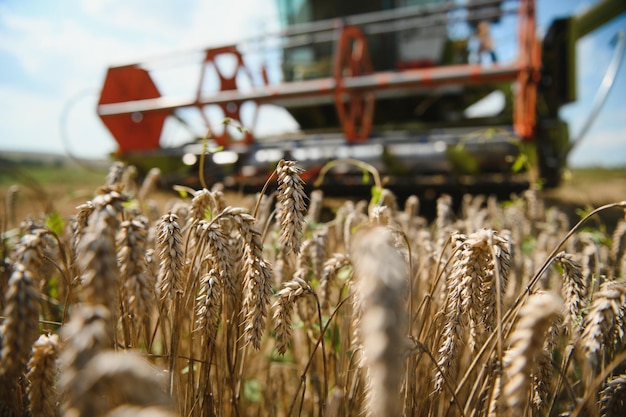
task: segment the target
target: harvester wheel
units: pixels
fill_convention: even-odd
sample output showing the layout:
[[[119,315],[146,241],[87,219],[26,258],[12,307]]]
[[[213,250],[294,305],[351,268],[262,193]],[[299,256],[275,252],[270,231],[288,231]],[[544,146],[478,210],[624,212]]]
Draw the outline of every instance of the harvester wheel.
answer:
[[[336,84],[335,97],[335,107],[346,138],[351,142],[365,140],[371,132],[375,101],[373,91],[346,91],[344,83],[344,77],[352,77],[372,73],[372,66],[365,37],[357,26],[347,26],[342,28],[334,60],[333,76]]]
[[[198,102],[200,102],[205,75],[207,68],[213,68],[218,79],[219,85],[220,92],[237,90],[241,88],[237,83],[237,78],[240,74],[247,79],[251,86],[253,83],[253,79],[251,74],[244,62],[241,54],[234,45],[209,49],[205,52],[205,58],[202,67],[201,74],[197,90]],[[232,143],[232,137],[228,130],[228,120],[232,120],[236,122],[235,126],[239,125],[243,126],[241,118],[241,109],[244,103],[237,101],[229,101],[227,102],[222,102],[217,105],[221,110],[223,115],[223,128],[221,132],[217,129],[212,128],[211,124],[203,106],[199,106],[200,112],[206,125],[211,131],[211,136],[220,146],[227,147]],[[219,66],[217,61],[220,56],[225,56],[228,55],[234,57],[236,64],[234,71],[229,75],[225,73],[224,69]],[[245,144],[250,144],[254,140],[252,132],[253,126],[245,126],[247,129],[239,129],[243,136],[241,142]],[[256,122],[258,107],[255,102],[255,112],[252,123]]]

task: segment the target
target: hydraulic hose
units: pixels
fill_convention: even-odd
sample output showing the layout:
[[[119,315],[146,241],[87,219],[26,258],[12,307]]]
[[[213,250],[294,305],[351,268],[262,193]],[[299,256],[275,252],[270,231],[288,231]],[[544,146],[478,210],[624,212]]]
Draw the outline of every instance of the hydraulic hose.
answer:
[[[611,61],[605,73],[601,84],[595,97],[591,111],[578,135],[570,142],[568,147],[565,151],[565,158],[569,155],[572,150],[579,144],[588,132],[598,115],[607,98],[609,93],[613,86],[621,64],[626,44],[626,33],[621,29],[610,42],[615,44],[615,50]]]

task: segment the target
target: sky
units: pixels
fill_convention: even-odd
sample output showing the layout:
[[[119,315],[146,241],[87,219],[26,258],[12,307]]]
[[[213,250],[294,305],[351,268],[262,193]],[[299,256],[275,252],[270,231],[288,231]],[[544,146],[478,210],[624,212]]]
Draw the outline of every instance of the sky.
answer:
[[[155,78],[161,93],[177,95],[192,90],[198,78],[198,55],[192,52],[210,46],[218,46],[277,31],[279,27],[275,0],[178,0],[0,0],[0,151],[23,151],[67,153],[84,158],[104,158],[118,146],[96,115],[96,106],[107,68],[113,65],[148,61],[153,62],[159,73]],[[573,167],[596,166],[626,166],[626,66],[624,61],[609,97],[587,135],[569,156],[568,164]],[[563,107],[561,115],[569,124],[571,137],[577,137],[590,111],[604,73],[613,55],[610,39],[620,30],[626,30],[626,13],[581,40],[577,45],[578,101]],[[543,34],[554,18],[579,13],[594,4],[596,0],[537,0],[538,32]],[[298,127],[281,108],[263,107],[256,130],[261,134],[281,133]],[[177,122],[167,122],[163,136],[164,145],[175,145],[189,136],[189,132]],[[278,53],[264,57],[270,69],[270,80],[278,82]],[[497,42],[509,28],[495,25],[491,28]],[[252,55],[249,62],[261,62]],[[167,55],[170,59],[153,60]]]

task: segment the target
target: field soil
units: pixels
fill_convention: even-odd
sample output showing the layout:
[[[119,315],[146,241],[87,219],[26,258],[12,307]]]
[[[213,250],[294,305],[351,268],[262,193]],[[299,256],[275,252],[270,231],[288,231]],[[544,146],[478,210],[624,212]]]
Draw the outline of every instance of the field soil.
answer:
[[[617,202],[626,201],[626,169],[611,170],[595,169],[588,170],[575,170],[570,173],[559,187],[542,191],[542,195],[547,206],[554,206],[558,207],[569,215],[571,221],[576,221],[580,219],[580,214],[603,205]],[[601,220],[611,231],[618,220],[625,217],[626,211],[614,209],[602,213],[596,221]]]

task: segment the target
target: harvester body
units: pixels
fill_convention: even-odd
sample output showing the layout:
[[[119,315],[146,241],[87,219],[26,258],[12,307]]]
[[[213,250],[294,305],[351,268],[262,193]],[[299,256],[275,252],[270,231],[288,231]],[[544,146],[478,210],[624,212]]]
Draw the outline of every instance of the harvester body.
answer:
[[[222,182],[227,186],[260,187],[280,159],[294,159],[305,171],[303,177],[311,183],[326,163],[339,159],[356,159],[371,164],[392,188],[513,186],[528,184],[528,167],[534,167],[546,185],[556,185],[565,164],[568,135],[567,125],[559,119],[558,109],[575,98],[574,41],[626,9],[620,0],[605,0],[585,15],[555,20],[543,41],[536,37],[535,1],[469,0],[465,2],[432,0],[397,0],[393,1],[277,0],[283,31],[271,37],[271,51],[279,53],[279,69],[248,63],[245,43],[201,50],[194,93],[184,97],[162,95],[151,75],[149,62],[109,68],[98,105],[99,116],[119,145],[116,157],[146,171],[157,165],[170,182],[197,182],[198,164],[202,161],[207,183]],[[196,111],[209,138],[190,137],[188,142],[172,147],[163,146],[164,122],[173,118],[182,122],[181,110]],[[293,132],[263,136],[256,134],[255,126],[266,104],[284,108],[300,127]],[[496,49],[479,34],[486,26],[509,24],[515,42],[515,58],[497,61]],[[347,163],[326,178],[325,185],[346,191],[363,184],[362,171]],[[483,115],[472,112],[481,101],[498,101],[497,109]],[[247,49],[259,53],[259,43],[247,42]],[[224,56],[230,59],[230,69],[220,67]],[[465,27],[465,36],[451,35]],[[244,108],[249,117],[243,121]]]

